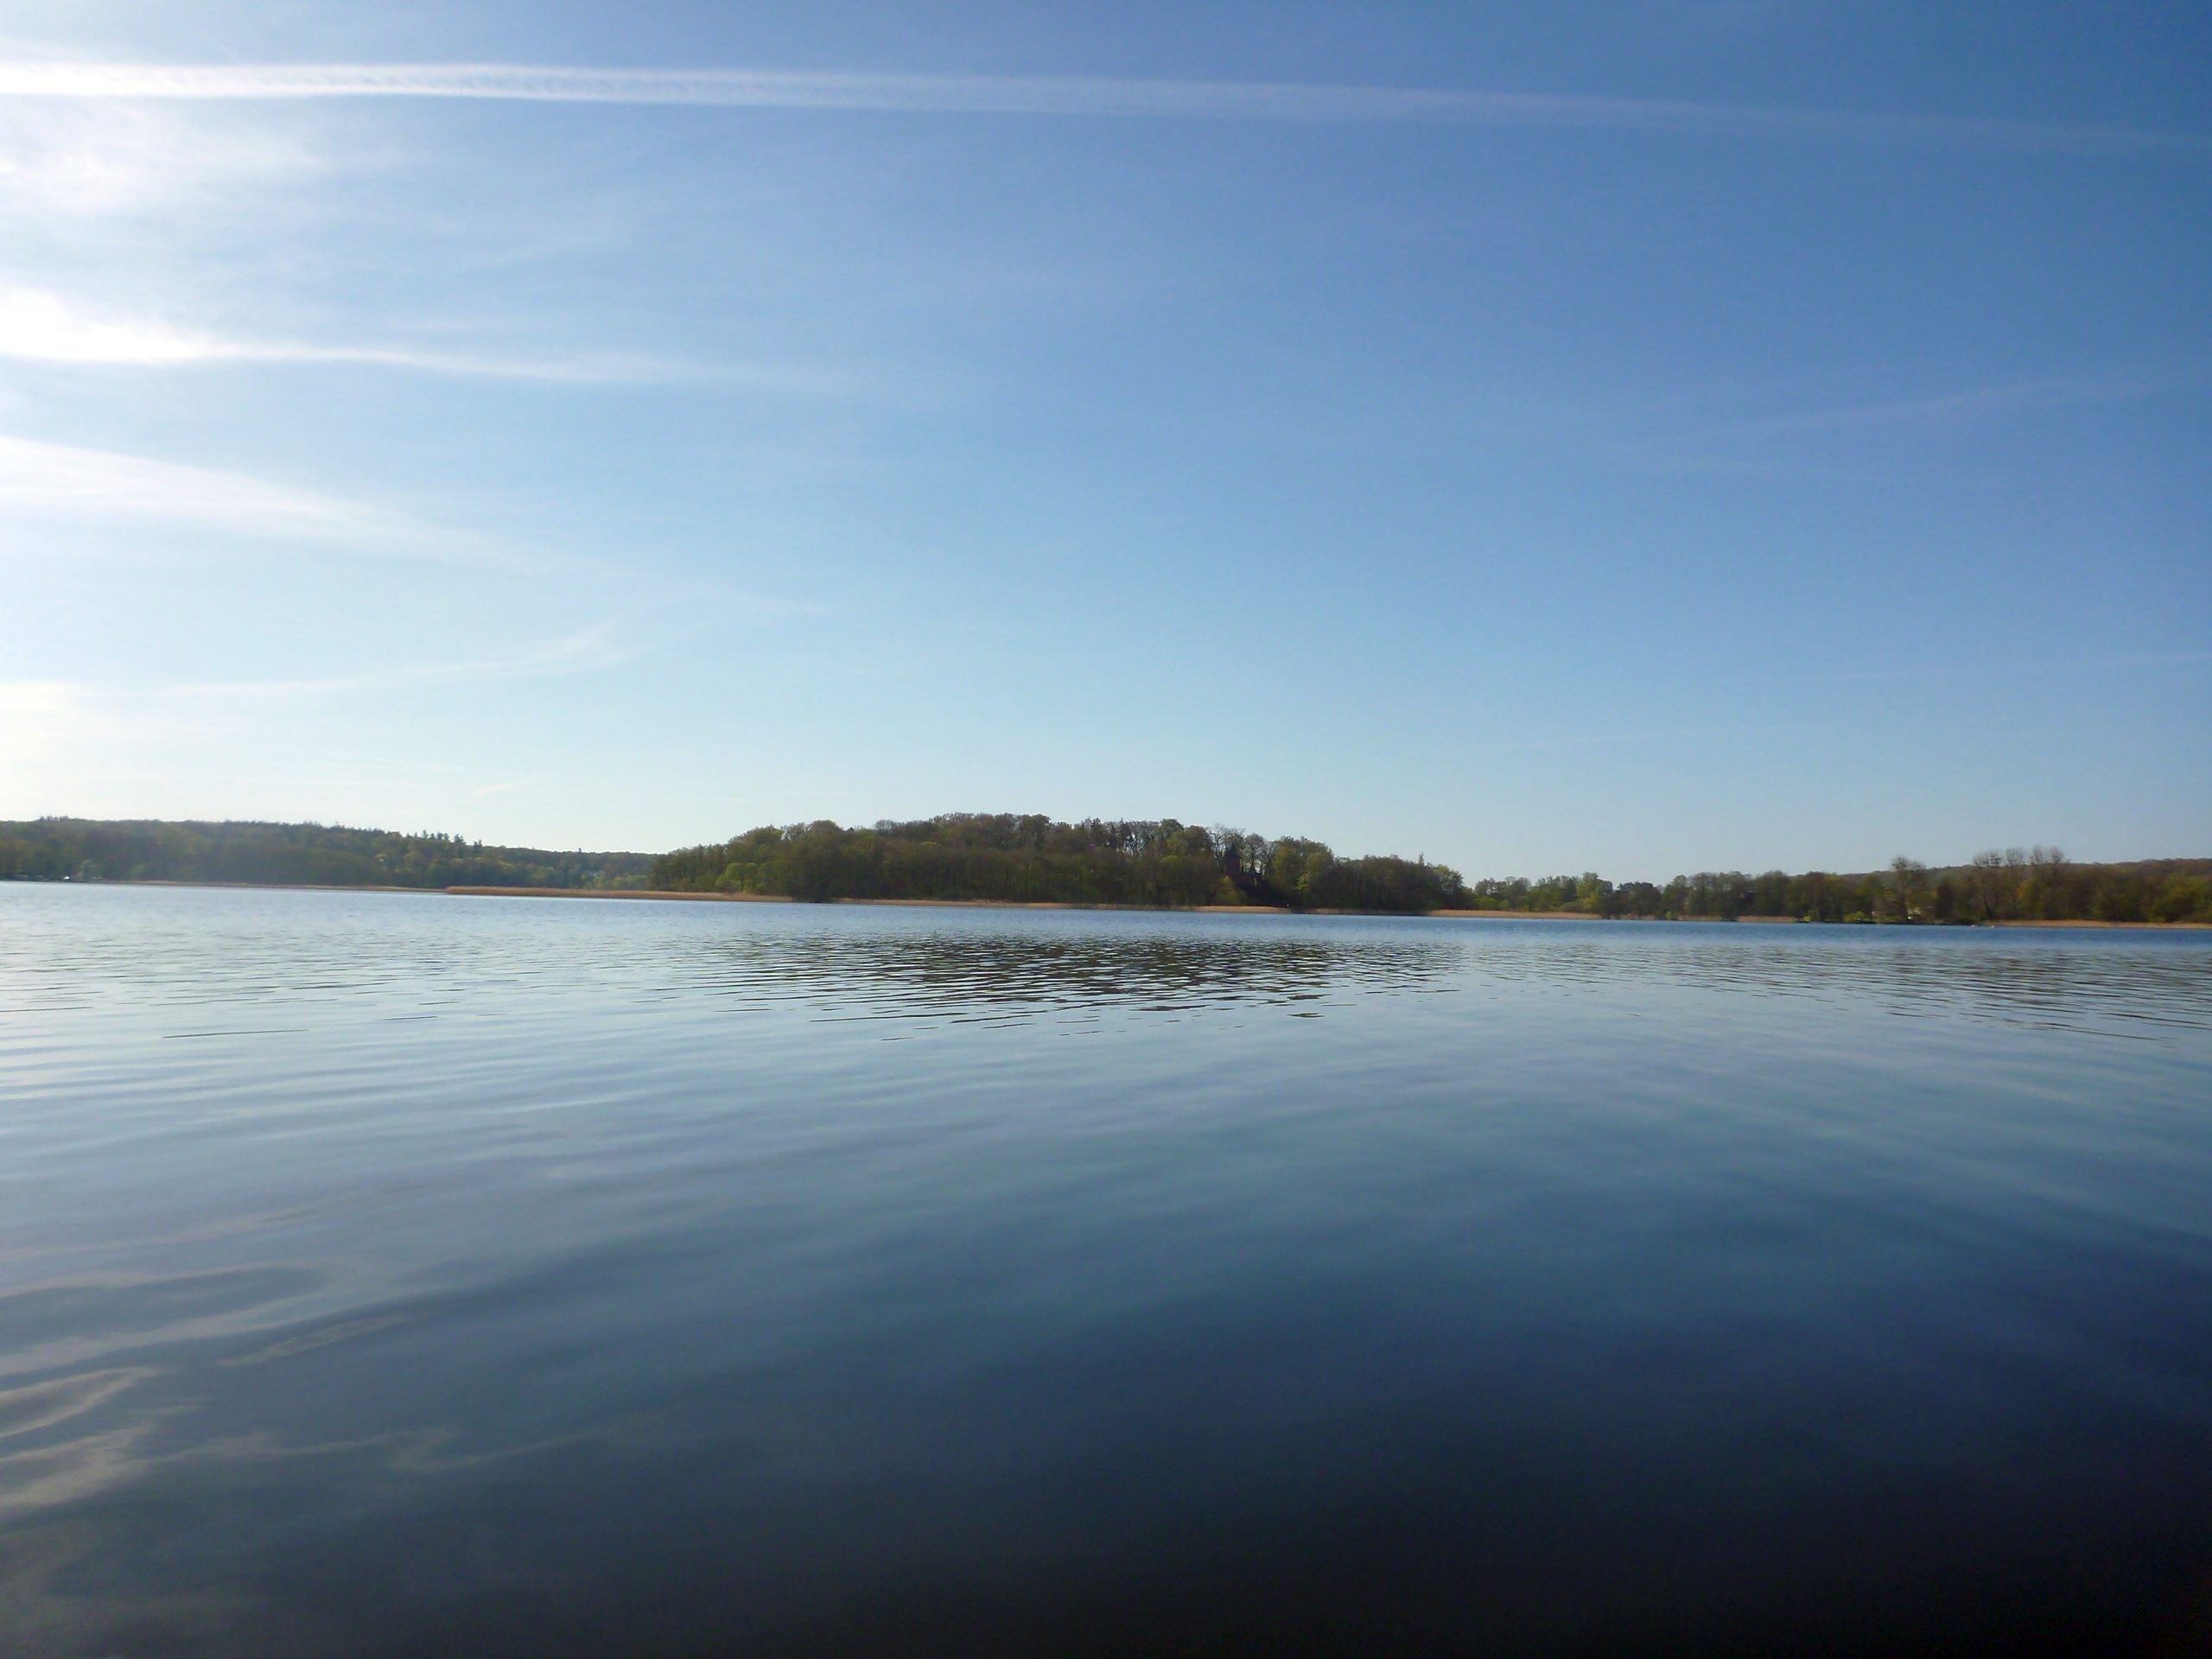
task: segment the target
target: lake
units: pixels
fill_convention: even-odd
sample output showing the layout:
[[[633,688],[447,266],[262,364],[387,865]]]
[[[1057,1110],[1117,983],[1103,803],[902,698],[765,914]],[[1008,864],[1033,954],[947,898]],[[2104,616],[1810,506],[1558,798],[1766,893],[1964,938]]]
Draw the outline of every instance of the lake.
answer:
[[[2212,1648],[2212,935],[884,909],[0,884],[0,1651],[23,1656],[851,1653],[2203,1652]]]

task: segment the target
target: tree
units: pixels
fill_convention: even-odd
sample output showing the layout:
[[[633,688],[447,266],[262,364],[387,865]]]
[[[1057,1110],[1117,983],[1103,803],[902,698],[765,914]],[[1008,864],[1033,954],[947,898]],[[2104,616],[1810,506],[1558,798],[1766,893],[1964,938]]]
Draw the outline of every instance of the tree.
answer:
[[[1982,921],[1994,920],[2010,912],[2015,883],[2007,869],[2005,854],[1994,849],[1975,854],[1970,863],[1971,889]]]
[[[1922,861],[1900,854],[1891,861],[1891,887],[1897,921],[1910,922],[1919,919],[1928,910],[1929,897],[1928,867]]]

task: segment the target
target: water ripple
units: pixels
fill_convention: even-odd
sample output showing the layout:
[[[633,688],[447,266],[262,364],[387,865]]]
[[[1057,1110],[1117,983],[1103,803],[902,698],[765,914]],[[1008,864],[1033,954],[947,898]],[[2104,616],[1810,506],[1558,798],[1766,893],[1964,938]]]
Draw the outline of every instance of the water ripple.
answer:
[[[128,1005],[188,1011],[251,1004],[266,1021],[178,1020],[164,1034],[175,1039],[276,1034],[299,1028],[266,1017],[280,1009],[334,1004],[372,1007],[386,1021],[454,1017],[534,997],[584,996],[603,1004],[690,999],[741,1009],[796,1008],[826,1020],[914,1020],[972,1023],[1276,1007],[1314,1013],[1340,996],[1467,992],[1500,984],[1606,992],[1642,984],[2153,1039],[2164,1031],[2212,1029],[2212,936],[1879,931],[1836,928],[1117,915],[1096,913],[683,906],[392,896],[327,895],[323,907],[257,908],[284,895],[219,895],[231,907],[194,906],[209,895],[164,894],[171,911],[153,919],[123,913],[117,893],[41,893],[27,901],[22,887],[1,896],[13,925],[0,931],[0,1019]]]

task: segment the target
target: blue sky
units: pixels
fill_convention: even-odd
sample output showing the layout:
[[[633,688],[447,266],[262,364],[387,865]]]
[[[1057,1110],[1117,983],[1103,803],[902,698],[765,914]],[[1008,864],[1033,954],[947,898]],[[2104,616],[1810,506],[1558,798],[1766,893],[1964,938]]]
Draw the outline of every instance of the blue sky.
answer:
[[[552,845],[661,849],[772,822],[1002,809],[1217,822],[1446,860],[1471,874],[1871,866],[2042,840],[2090,859],[2212,852],[2212,16],[2197,8],[1790,3],[1441,8],[115,4],[0,3],[0,815],[315,817]]]

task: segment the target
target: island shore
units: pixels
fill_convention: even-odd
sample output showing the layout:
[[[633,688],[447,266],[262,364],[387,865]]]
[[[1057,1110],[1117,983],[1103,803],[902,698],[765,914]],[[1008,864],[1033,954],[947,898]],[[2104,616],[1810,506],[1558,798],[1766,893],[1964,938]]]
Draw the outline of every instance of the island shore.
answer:
[[[2004,919],[1971,925],[2003,928],[2092,929],[2136,931],[2212,931],[2212,923],[2189,921],[2170,922],[2139,921],[2107,921],[2092,919],[2030,920]]]
[[[1320,916],[1412,917],[1432,919],[1487,921],[1523,920],[1673,922],[1707,925],[1806,925],[1800,917],[1752,915],[1734,918],[1600,917],[1586,912],[1560,910],[1440,909],[1425,912],[1356,910],[1318,907],[1302,910],[1255,905],[1173,906],[1063,901],[846,897],[823,901],[827,905],[904,908],[950,908],[1057,911],[1082,910],[1164,914],[1205,914],[1259,917]],[[783,905],[807,902],[786,895],[657,889],[473,886],[426,887],[261,882],[192,881],[161,879],[90,880],[73,884],[89,887],[149,887],[242,891],[283,891],[513,898],[537,898]],[[2165,931],[2212,931],[2212,922],[2109,921],[2076,918],[2052,920],[2001,919],[1984,922],[1915,925],[1921,926]]]
[[[1559,910],[1440,909],[1426,912],[1379,912],[1322,908],[1293,911],[1282,906],[1214,905],[1178,907],[1064,901],[845,897],[824,901],[827,905],[904,908],[953,908],[1058,911],[1082,910],[1167,914],[1382,916],[1409,915],[1449,920],[1685,921],[1717,925],[1805,925],[1800,918],[1784,916],[1745,916],[1735,918],[1624,917],[1606,918],[1586,912]],[[383,888],[334,888],[329,891],[433,891],[455,896],[550,898],[787,905],[804,902],[785,895],[657,889],[607,889],[457,886],[440,889]],[[2208,931],[2212,923],[2113,922],[2075,918],[2060,921],[2009,920],[1955,925],[1972,926],[2141,931]]]
[[[1281,915],[1296,914],[1284,907],[1252,906],[1206,906],[1179,907],[1111,904],[1079,904],[1071,901],[1023,901],[984,899],[843,897],[822,902],[828,905],[885,907],[1128,911],[1158,913],[1192,913]],[[804,902],[786,895],[655,889],[600,889],[457,886],[437,890],[454,896],[567,898],[789,905]],[[1308,911],[1306,914],[1357,912]]]

